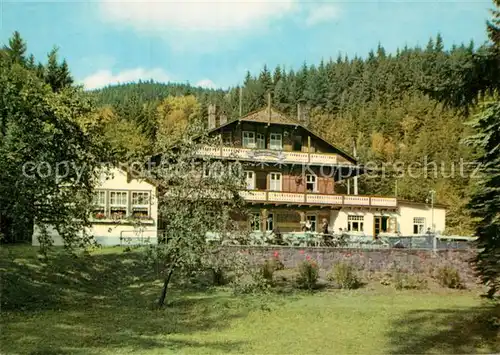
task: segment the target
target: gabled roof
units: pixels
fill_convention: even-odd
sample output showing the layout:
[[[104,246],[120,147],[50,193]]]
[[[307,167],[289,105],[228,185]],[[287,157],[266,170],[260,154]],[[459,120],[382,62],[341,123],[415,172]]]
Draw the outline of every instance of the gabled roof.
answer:
[[[210,130],[209,133],[217,131],[222,128],[230,125],[236,122],[254,122],[284,125],[289,125],[302,128],[318,139],[321,140],[339,152],[344,157],[354,163],[357,163],[357,159],[343,150],[333,144],[317,133],[308,128],[298,120],[287,115],[271,107],[270,114],[268,107],[255,111],[251,112],[244,116],[243,117],[234,119],[227,122]]]

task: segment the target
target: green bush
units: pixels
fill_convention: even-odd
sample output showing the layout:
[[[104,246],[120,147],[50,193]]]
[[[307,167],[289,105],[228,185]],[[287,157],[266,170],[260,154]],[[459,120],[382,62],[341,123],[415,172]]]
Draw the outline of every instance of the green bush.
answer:
[[[284,265],[282,261],[277,258],[274,258],[269,261],[274,265],[274,270],[277,271],[282,270],[284,269]]]
[[[426,289],[428,285],[427,284],[427,280],[417,275],[400,272],[399,271],[394,273],[393,278],[394,287],[398,290],[409,289]]]
[[[261,265],[260,272],[262,277],[266,280],[270,282],[274,281],[273,280],[273,275],[276,269],[276,266],[273,260],[267,260]]]
[[[445,266],[438,269],[436,277],[441,286],[454,289],[458,289],[463,287],[463,286],[458,270],[451,266]]]
[[[316,262],[312,259],[308,259],[304,261],[299,265],[299,275],[297,280],[300,287],[305,288],[310,290],[315,287],[319,276],[319,268]]]
[[[278,258],[274,258],[272,259],[266,260],[261,266],[260,270],[261,272],[262,277],[270,282],[274,281],[273,280],[273,276],[275,271],[282,270],[284,269],[284,265]]]
[[[231,284],[234,294],[246,294],[263,293],[269,290],[270,284],[268,280],[264,278],[261,272],[252,272],[251,274],[238,277]]]
[[[334,265],[334,266],[327,276],[328,280],[336,283],[340,288],[345,289],[355,289],[361,286],[361,282],[355,269],[353,265],[345,262],[341,262]]]
[[[221,286],[227,284],[228,280],[226,276],[226,273],[224,269],[220,268],[213,268],[211,269],[212,275],[212,281],[214,286]]]

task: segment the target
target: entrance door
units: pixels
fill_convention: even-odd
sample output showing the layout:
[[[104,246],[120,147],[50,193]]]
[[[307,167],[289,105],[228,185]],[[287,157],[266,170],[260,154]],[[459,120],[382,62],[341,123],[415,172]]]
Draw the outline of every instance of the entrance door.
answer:
[[[394,232],[395,230],[393,232],[390,222],[390,218],[387,216],[375,216],[374,219],[374,236],[376,237],[381,233]],[[395,223],[391,223],[394,224],[395,226]]]
[[[254,190],[255,188],[255,176],[253,171],[246,171],[245,174],[245,178],[247,190]]]
[[[281,181],[281,173],[270,173],[270,191],[280,191],[282,190]]]

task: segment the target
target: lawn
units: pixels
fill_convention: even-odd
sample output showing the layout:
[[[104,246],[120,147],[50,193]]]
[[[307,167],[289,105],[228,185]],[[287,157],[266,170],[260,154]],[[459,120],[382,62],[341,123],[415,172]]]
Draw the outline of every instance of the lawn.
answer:
[[[242,354],[369,354],[460,353],[500,353],[500,339],[497,329],[491,325],[494,313],[499,316],[498,310],[483,304],[476,291],[399,291],[377,284],[369,284],[357,291],[322,290],[314,293],[298,292],[252,296],[235,296],[229,288],[203,288],[177,284],[169,295],[169,307],[155,311],[151,306],[159,293],[161,285],[154,272],[142,263],[138,252],[125,253],[118,249],[87,256],[72,257],[55,251],[47,262],[38,261],[35,248],[27,247],[5,247],[0,251],[2,275],[1,354],[184,354],[188,353],[213,354],[229,353]]]

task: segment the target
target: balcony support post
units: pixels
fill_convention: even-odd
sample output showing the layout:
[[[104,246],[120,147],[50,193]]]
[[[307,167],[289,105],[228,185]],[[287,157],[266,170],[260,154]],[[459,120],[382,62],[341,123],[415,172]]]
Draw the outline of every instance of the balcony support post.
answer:
[[[308,163],[310,163],[310,159],[311,145],[311,138],[309,134],[308,137]]]

